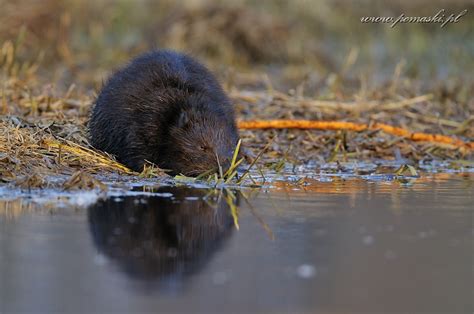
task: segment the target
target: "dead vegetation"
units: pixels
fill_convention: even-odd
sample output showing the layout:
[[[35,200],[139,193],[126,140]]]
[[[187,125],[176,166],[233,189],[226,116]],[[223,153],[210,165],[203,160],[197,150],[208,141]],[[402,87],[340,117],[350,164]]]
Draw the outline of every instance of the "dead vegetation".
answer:
[[[0,182],[26,187],[102,187],[90,174],[118,174],[136,175],[109,156],[92,148],[87,141],[87,118],[97,90],[108,72],[135,54],[155,46],[189,51],[206,61],[217,72],[234,103],[240,120],[273,119],[327,120],[365,124],[383,123],[415,132],[444,135],[466,142],[474,140],[474,81],[471,74],[462,72],[472,61],[468,51],[458,50],[456,62],[427,57],[426,63],[414,64],[409,56],[394,60],[383,80],[374,79],[371,72],[387,72],[387,68],[377,67],[377,63],[367,63],[365,41],[358,46],[341,33],[342,22],[334,24],[301,3],[292,8],[286,16],[281,5],[269,8],[243,2],[235,5],[185,5],[178,7],[168,0],[158,5],[152,2],[141,8],[126,16],[130,3],[109,9],[98,15],[101,3],[85,5],[73,0],[61,2],[49,1],[38,7],[30,5],[30,1],[23,0],[15,3],[3,3],[5,18],[0,28]],[[257,155],[268,145],[266,153],[261,156],[259,169],[279,169],[287,162],[299,164],[308,162],[363,161],[378,159],[398,159],[414,165],[421,161],[449,160],[472,166],[473,151],[438,143],[414,142],[403,136],[392,135],[369,128],[365,130],[242,130],[243,145]],[[432,66],[446,67],[457,75],[434,79],[421,76],[423,71]],[[328,50],[325,44],[324,34],[334,35],[333,42],[351,45],[346,51]],[[151,165],[142,172],[141,177],[158,177],[164,174]],[[347,20],[347,12],[345,8],[334,18],[341,22]],[[451,34],[454,36],[470,26],[458,24]],[[334,7],[322,0],[320,10],[340,6],[340,0]],[[414,25],[417,36],[431,36],[432,29],[425,34]],[[68,178],[59,182],[49,179],[64,174]],[[392,31],[388,40],[398,40]],[[407,50],[425,49],[408,45]],[[153,12],[160,12],[158,17],[151,18]],[[370,37],[364,32],[361,40]],[[356,20],[354,27],[360,28]]]

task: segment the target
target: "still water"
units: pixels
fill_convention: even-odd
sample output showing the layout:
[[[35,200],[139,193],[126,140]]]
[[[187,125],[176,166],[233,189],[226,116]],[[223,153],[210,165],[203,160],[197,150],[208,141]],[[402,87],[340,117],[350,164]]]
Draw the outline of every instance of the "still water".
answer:
[[[410,182],[374,182],[358,179],[307,182],[306,184],[277,184],[271,189],[232,191],[219,191],[182,187],[160,187],[146,192],[110,196],[79,208],[37,209],[22,197],[0,200],[0,313],[19,312],[138,312],[262,313],[471,313],[473,309],[474,174],[426,175]]]

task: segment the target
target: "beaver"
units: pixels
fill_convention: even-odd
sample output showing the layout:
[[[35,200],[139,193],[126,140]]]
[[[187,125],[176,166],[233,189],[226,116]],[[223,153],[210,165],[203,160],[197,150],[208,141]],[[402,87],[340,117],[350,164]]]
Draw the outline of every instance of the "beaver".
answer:
[[[105,83],[97,98],[89,119],[89,134],[91,144],[96,148],[116,156],[117,160],[135,171],[142,171],[146,161],[152,162],[162,169],[168,170],[173,175],[180,174],[195,176],[212,169],[217,170],[220,165],[224,171],[230,166],[230,161],[239,138],[235,120],[235,114],[231,102],[214,76],[206,67],[188,55],[168,50],[157,50],[138,56],[123,68],[114,73]]]

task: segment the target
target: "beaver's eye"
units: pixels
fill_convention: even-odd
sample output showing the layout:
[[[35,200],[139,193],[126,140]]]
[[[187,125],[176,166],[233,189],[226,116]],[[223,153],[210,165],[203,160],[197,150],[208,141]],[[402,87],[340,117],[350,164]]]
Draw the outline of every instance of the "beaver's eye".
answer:
[[[202,145],[200,147],[199,145],[199,150],[204,151],[206,150],[206,147]]]

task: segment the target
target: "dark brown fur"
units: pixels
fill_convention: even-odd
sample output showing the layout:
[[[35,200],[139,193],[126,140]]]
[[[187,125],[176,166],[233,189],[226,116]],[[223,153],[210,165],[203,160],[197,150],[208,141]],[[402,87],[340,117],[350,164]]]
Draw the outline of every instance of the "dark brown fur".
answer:
[[[194,176],[210,169],[217,169],[219,163],[225,170],[229,163],[238,139],[233,108],[228,98],[213,75],[202,65],[188,56],[170,51],[157,51],[138,56],[129,65],[115,73],[106,83],[98,97],[89,122],[90,139],[93,146],[116,156],[119,161],[136,171],[141,171],[146,159],[162,168],[171,170],[171,174],[183,174]]]

